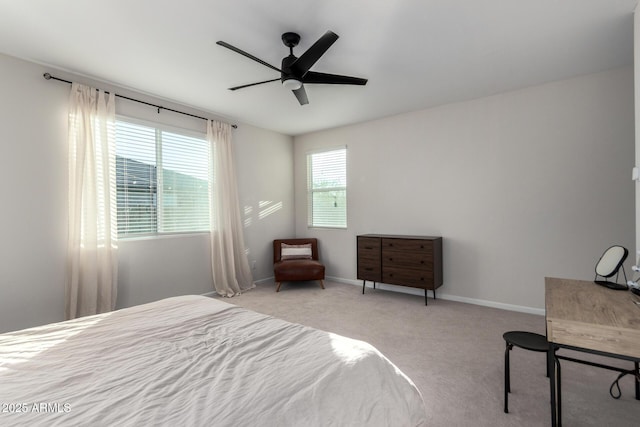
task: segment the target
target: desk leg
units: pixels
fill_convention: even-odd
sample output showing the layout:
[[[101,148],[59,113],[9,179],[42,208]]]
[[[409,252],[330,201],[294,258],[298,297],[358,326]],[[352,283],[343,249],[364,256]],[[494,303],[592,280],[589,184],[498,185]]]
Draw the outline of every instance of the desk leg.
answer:
[[[562,427],[562,415],[561,382],[561,371],[560,360],[556,357],[554,348],[554,357],[556,365],[556,402],[557,426]]]
[[[555,381],[556,374],[555,365],[555,361],[553,345],[550,342],[549,347],[547,354],[547,370],[549,375],[550,393],[550,400],[551,422],[551,427],[556,427],[557,423],[556,410]]]
[[[640,400],[640,379],[638,379],[638,376],[640,376],[640,363],[638,362],[633,362],[633,365],[636,370],[636,400]]]

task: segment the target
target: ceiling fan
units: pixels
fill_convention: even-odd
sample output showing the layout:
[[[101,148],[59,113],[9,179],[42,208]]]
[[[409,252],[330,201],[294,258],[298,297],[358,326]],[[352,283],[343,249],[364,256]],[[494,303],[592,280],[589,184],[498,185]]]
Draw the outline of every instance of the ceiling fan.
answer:
[[[368,79],[310,71],[310,69],[338,38],[338,35],[328,30],[324,35],[319,38],[310,48],[299,57],[293,56],[293,48],[299,44],[300,37],[297,33],[287,32],[282,35],[282,41],[290,50],[289,56],[283,58],[280,69],[242,50],[223,41],[218,41],[217,44],[231,50],[270,68],[281,73],[280,78],[257,82],[229,88],[231,91],[280,80],[285,88],[292,91],[301,105],[309,104],[304,84],[332,84],[365,85]]]

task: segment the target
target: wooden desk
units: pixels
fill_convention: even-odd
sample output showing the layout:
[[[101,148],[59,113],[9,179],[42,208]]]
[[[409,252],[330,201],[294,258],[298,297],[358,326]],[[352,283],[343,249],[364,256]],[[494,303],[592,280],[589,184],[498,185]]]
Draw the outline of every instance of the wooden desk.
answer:
[[[629,292],[612,290],[587,281],[552,278],[545,278],[545,298],[547,337],[551,348],[548,354],[548,363],[550,378],[552,426],[561,426],[561,381],[559,360],[564,359],[610,369],[614,368],[559,356],[555,353],[561,348],[565,348],[633,361],[636,372],[640,361],[640,307],[632,302],[639,299]],[[640,399],[640,386],[636,379],[636,399]]]

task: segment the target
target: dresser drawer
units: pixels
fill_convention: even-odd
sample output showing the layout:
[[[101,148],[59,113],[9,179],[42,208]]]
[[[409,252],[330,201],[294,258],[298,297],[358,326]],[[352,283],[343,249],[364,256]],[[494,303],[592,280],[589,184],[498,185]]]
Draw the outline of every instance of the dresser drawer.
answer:
[[[382,257],[382,264],[389,267],[406,268],[415,269],[423,271],[433,271],[433,259],[432,254],[420,252],[406,252],[384,249]]]
[[[424,254],[428,254],[430,257],[433,253],[433,242],[429,240],[411,239],[404,239],[384,238],[382,241],[382,247],[383,257],[385,252],[389,250]]]
[[[381,266],[379,265],[362,263],[358,263],[357,279],[362,280],[366,280],[378,282],[381,282]]]
[[[383,269],[382,279],[382,283],[395,284],[426,289],[433,289],[433,271],[422,271],[409,269],[389,267],[386,264]]]
[[[357,241],[357,245],[358,255],[363,255],[367,256],[370,255],[379,257],[381,246],[381,239],[377,238],[363,237],[358,237]]]

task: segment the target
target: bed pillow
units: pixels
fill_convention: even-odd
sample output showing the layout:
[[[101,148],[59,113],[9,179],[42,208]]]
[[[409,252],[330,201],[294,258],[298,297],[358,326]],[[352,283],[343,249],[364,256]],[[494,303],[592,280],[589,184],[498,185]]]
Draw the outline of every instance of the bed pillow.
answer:
[[[281,260],[307,259],[312,259],[312,247],[311,243],[307,244],[297,245],[292,245],[281,243]]]

